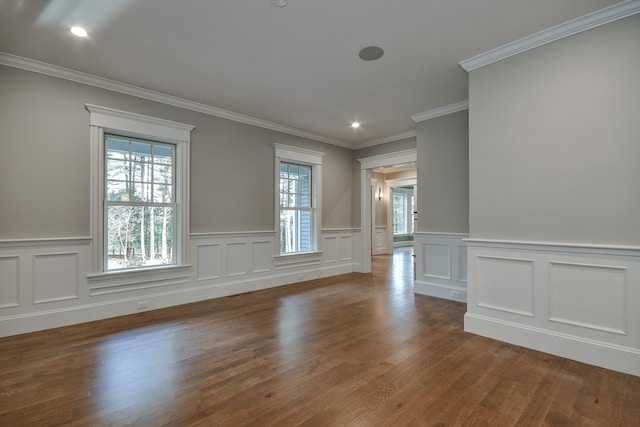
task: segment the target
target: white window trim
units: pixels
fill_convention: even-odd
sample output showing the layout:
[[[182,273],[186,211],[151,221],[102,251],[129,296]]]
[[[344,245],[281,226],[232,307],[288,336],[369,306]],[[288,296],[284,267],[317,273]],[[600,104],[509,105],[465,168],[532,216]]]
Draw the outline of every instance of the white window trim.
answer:
[[[190,195],[189,163],[190,157],[190,134],[194,126],[89,104],[84,104],[90,115],[90,154],[91,158],[90,171],[90,203],[90,226],[92,242],[92,268],[90,276],[129,274],[151,270],[185,266],[189,264],[189,247],[188,243]],[[169,266],[149,267],[106,272],[104,262],[104,187],[104,179],[105,133],[147,139],[174,144],[176,145],[176,195],[177,215],[176,224],[177,230],[176,265]]]
[[[275,258],[302,256],[317,253],[321,253],[321,233],[322,211],[322,159],[325,153],[310,150],[276,143],[274,143],[274,227],[276,231],[275,248]],[[292,162],[312,166],[312,204],[313,208],[312,221],[312,237],[313,239],[311,251],[282,254],[280,250],[280,189],[279,185],[280,181],[280,162]]]

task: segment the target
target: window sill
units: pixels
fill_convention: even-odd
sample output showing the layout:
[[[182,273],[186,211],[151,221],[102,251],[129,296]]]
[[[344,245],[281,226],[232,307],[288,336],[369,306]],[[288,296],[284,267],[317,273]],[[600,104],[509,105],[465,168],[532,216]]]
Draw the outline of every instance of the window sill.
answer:
[[[322,256],[323,252],[321,251],[309,251],[307,252],[301,252],[289,253],[276,255],[275,254],[274,259],[283,259],[298,258],[307,257]]]
[[[193,267],[190,265],[169,265],[171,266],[151,267],[128,270],[120,270],[88,274],[87,277],[90,282],[114,281],[127,280],[133,278],[139,280],[143,280],[146,278],[155,278],[159,276],[173,275],[175,273],[179,275],[188,274],[188,271]]]
[[[311,251],[309,252],[295,253],[275,255],[274,257],[275,269],[282,269],[307,266],[320,264],[322,261],[323,251]]]

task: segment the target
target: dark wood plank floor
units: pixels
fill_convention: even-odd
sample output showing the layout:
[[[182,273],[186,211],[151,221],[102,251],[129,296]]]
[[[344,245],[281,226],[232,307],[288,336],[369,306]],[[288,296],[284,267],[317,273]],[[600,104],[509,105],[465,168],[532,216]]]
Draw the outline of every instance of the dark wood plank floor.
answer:
[[[410,250],[404,249],[391,256],[374,257],[372,274],[350,274],[242,295],[14,337],[0,339],[0,425],[5,427],[34,425],[237,426],[367,426],[476,425],[625,426],[640,425],[640,379],[462,332],[465,305],[413,294]]]

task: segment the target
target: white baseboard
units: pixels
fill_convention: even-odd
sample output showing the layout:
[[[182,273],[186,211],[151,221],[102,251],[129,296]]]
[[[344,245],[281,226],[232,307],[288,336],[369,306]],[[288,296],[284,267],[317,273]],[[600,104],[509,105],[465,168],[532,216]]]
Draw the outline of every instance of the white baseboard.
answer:
[[[467,289],[463,287],[446,285],[419,281],[414,282],[414,292],[417,294],[455,301],[467,303]]]
[[[536,350],[593,365],[626,373],[640,377],[640,351],[633,348],[613,345],[608,343],[589,340],[582,338],[497,319],[472,313],[466,313],[464,320],[464,330],[468,332]]]

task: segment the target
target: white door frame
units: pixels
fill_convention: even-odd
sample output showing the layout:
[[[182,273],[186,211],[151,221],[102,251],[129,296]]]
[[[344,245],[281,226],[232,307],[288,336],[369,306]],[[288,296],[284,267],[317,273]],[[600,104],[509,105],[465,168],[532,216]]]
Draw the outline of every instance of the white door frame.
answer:
[[[360,178],[361,186],[360,196],[361,200],[361,222],[360,226],[362,235],[360,252],[361,260],[361,273],[367,273],[371,272],[372,211],[371,189],[371,169],[388,166],[407,163],[417,162],[417,149],[411,149],[402,151],[358,159],[361,165],[361,174]]]

